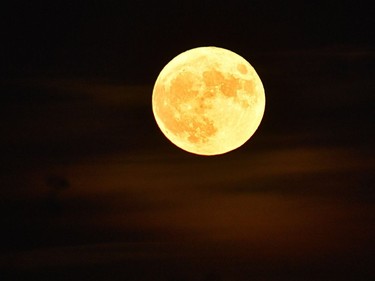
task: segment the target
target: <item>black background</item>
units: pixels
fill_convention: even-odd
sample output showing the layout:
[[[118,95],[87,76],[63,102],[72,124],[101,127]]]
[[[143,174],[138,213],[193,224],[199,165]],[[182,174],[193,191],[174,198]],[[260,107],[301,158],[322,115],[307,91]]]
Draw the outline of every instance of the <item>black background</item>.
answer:
[[[373,280],[374,222],[374,156],[373,145],[374,63],[373,8],[367,1],[111,1],[6,1],[0,7],[0,85],[1,205],[0,275],[9,280],[357,280]],[[168,61],[181,52],[199,46],[216,46],[230,49],[247,59],[257,71],[263,82],[266,93],[266,112],[260,128],[248,143],[233,152],[215,157],[196,156],[180,150],[168,141],[157,128],[151,109],[152,86],[159,72]]]

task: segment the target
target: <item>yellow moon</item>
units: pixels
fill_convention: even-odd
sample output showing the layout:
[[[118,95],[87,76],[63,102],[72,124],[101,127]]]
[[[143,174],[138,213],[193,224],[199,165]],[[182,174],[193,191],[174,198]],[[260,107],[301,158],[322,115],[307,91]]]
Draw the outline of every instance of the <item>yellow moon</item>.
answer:
[[[182,149],[195,154],[204,155],[217,155],[231,151],[241,146],[254,134],[262,119],[265,108],[265,97],[263,85],[258,75],[254,69],[244,58],[233,52],[226,49],[215,47],[200,47],[183,52],[171,60],[161,71],[154,85],[152,99],[152,108],[157,124],[166,137],[174,144]]]

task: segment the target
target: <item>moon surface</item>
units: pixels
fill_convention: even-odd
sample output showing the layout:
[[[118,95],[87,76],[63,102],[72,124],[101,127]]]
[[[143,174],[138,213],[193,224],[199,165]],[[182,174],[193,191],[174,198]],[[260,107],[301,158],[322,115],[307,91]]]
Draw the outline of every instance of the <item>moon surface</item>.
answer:
[[[157,123],[164,135],[175,145],[188,152],[201,155],[219,155],[233,150],[244,144],[256,131],[262,119],[265,108],[265,97],[263,85],[258,75],[254,69],[244,58],[229,50],[216,47],[199,47],[184,52],[175,57],[163,68],[158,77],[153,88],[152,103],[153,112]]]

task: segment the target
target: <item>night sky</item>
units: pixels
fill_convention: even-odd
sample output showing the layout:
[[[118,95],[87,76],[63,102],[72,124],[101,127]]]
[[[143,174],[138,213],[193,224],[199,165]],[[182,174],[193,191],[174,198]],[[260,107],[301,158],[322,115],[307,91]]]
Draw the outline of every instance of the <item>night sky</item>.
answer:
[[[374,264],[375,240],[374,117],[375,71],[374,12],[369,1],[125,1],[33,1],[13,0],[0,5],[0,280],[24,280],[231,281],[292,281],[375,280]],[[152,113],[151,99],[153,84],[164,65],[181,52],[200,46],[216,46],[232,50],[250,62],[262,80],[266,95],[266,108],[263,120],[255,135],[243,146],[229,153],[218,156],[204,157],[185,152],[168,141],[157,126]]]

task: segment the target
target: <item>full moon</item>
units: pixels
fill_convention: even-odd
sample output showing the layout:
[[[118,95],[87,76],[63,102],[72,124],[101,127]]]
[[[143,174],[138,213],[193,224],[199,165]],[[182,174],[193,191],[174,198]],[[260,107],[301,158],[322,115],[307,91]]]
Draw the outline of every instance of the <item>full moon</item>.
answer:
[[[184,52],[175,57],[162,69],[154,85],[152,99],[152,108],[157,124],[165,136],[174,144],[180,148],[191,153],[202,155],[216,155],[229,152],[243,145],[256,131],[262,119],[265,108],[265,97],[263,85],[254,68],[241,56],[226,49],[215,47],[199,47]]]

